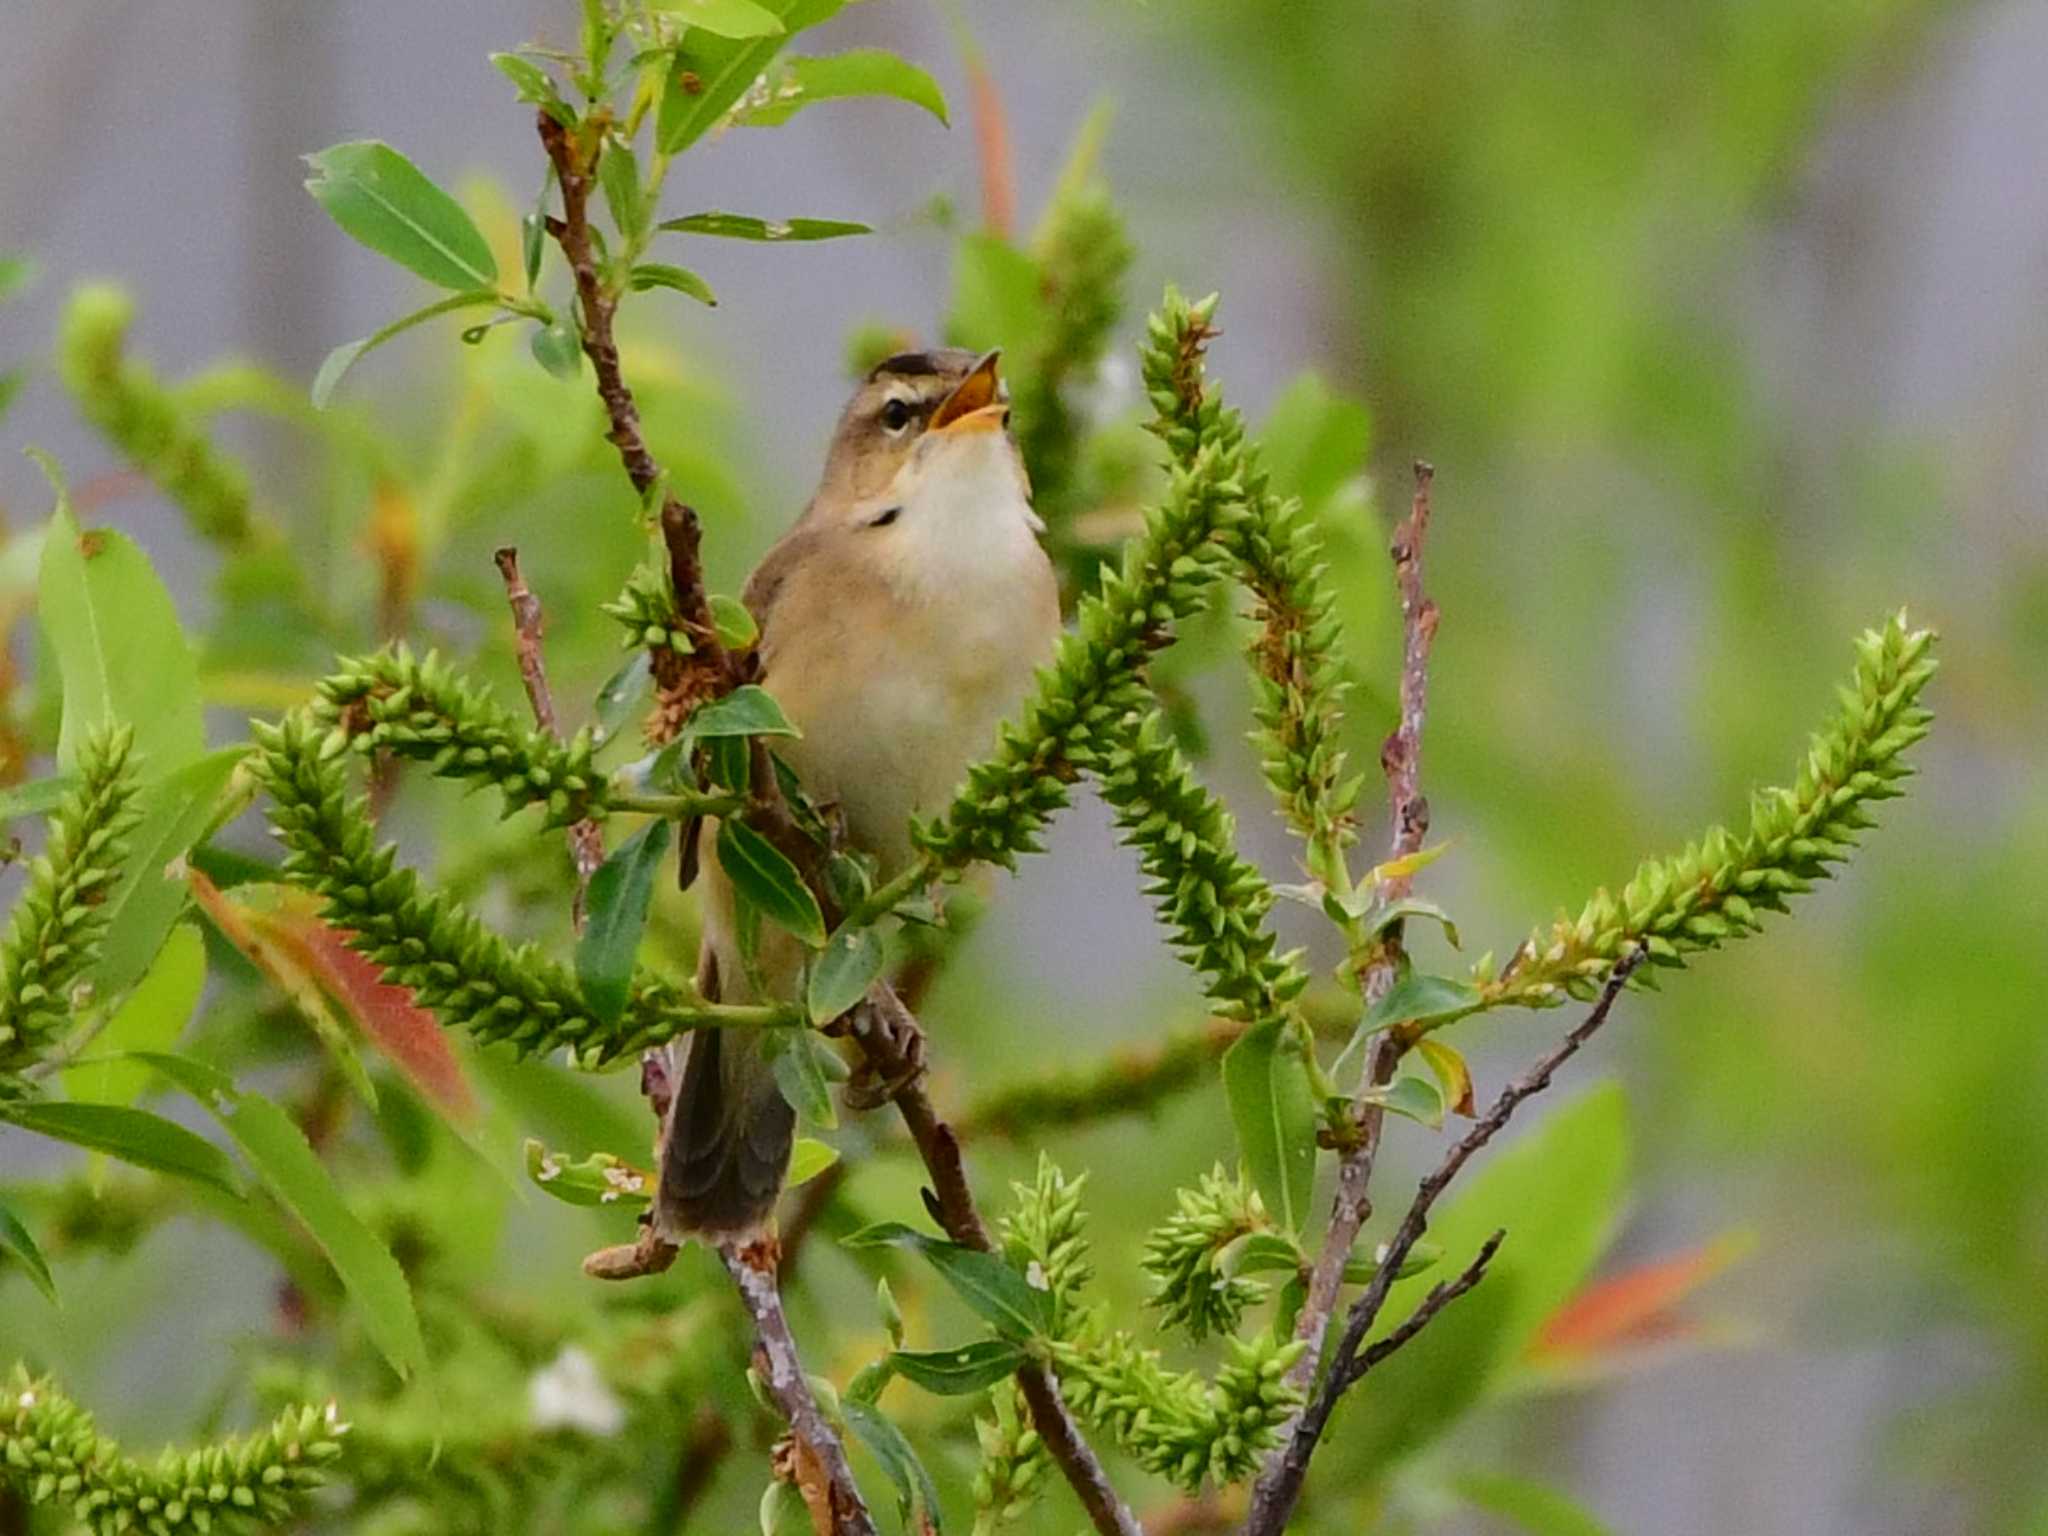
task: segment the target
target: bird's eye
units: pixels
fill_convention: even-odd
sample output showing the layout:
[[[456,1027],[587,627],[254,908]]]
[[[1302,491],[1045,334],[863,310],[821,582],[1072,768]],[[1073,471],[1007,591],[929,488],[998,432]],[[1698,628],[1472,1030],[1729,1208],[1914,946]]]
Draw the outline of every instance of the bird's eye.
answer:
[[[869,520],[867,526],[872,527],[888,527],[898,519],[902,510],[901,506],[892,506]]]
[[[911,410],[907,402],[899,398],[891,398],[884,403],[880,413],[880,419],[885,431],[893,435],[902,432],[907,426],[911,418]]]

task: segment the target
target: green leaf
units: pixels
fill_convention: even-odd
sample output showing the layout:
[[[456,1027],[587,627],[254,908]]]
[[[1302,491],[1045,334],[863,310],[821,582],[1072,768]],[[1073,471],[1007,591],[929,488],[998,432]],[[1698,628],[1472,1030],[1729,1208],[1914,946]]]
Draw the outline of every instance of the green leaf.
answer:
[[[605,141],[599,160],[598,175],[600,187],[619,233],[629,240],[638,237],[645,229],[647,212],[640,177],[638,161],[629,143],[615,135]]]
[[[1347,486],[1363,486],[1373,433],[1369,411],[1360,401],[1335,393],[1320,376],[1307,372],[1291,383],[1272,407],[1260,435],[1273,490],[1281,497],[1299,496],[1312,520],[1318,521],[1326,504]]]
[[[643,708],[652,691],[651,657],[646,650],[636,650],[632,656],[600,689],[594,708],[595,721],[601,740],[610,740]]]
[[[1022,1345],[1005,1339],[984,1339],[956,1349],[933,1351],[894,1351],[888,1358],[893,1368],[907,1380],[933,1394],[943,1396],[962,1396],[980,1391],[1014,1374],[1029,1358]]]
[[[720,864],[735,889],[751,906],[813,947],[823,946],[826,936],[822,914],[814,894],[805,885],[794,864],[762,836],[734,817],[721,820],[716,849]]]
[[[575,116],[546,70],[531,60],[515,53],[495,52],[489,55],[490,62],[513,83],[521,100],[541,108],[565,127],[575,127]]]
[[[1466,1473],[1453,1478],[1452,1489],[1474,1507],[1505,1518],[1532,1536],[1611,1536],[1611,1527],[1563,1492],[1532,1480],[1507,1475]]]
[[[780,19],[784,33],[764,37],[724,38],[702,28],[691,31],[676,50],[665,83],[656,129],[656,143],[663,153],[676,154],[709,132],[767,68],[788,38],[837,14],[846,0],[762,0],[762,7]]]
[[[160,775],[177,769],[203,751],[204,731],[197,667],[169,595],[142,551],[124,535],[108,528],[81,531],[61,496],[41,552],[38,609],[53,650],[64,697],[57,761],[63,769],[73,769],[81,742],[101,726],[122,722],[134,728],[134,747],[142,773]]]
[[[1365,930],[1368,936],[1376,937],[1397,922],[1412,918],[1424,918],[1438,923],[1453,948],[1460,948],[1460,936],[1454,921],[1439,904],[1422,898],[1408,897],[1371,910],[1350,915],[1369,915],[1369,922]],[[1368,888],[1360,893],[1369,900],[1371,892]]]
[[[31,1235],[10,1209],[0,1203],[0,1252],[9,1256],[25,1270],[31,1281],[53,1305],[58,1301],[52,1274],[45,1258]]]
[[[944,95],[931,75],[895,54],[879,48],[858,48],[830,56],[791,58],[783,63],[772,78],[763,101],[742,107],[733,118],[739,125],[760,127],[781,124],[816,101],[854,97],[890,96],[923,108],[945,125],[950,123]]]
[[[559,379],[574,381],[580,377],[583,355],[580,339],[574,321],[564,315],[549,324],[536,326],[529,340],[530,353],[546,372]]]
[[[1049,1291],[1032,1285],[1027,1277],[1000,1256],[932,1237],[895,1221],[872,1225],[842,1239],[842,1246],[853,1249],[893,1246],[918,1252],[931,1264],[969,1307],[1006,1337],[1024,1341],[1044,1336],[1050,1326]]]
[[[1432,1129],[1440,1129],[1443,1123],[1445,1108],[1444,1095],[1434,1082],[1405,1073],[1388,1084],[1364,1090],[1359,1096],[1362,1101],[1377,1104],[1388,1112],[1416,1121]]]
[[[1298,1232],[1307,1218],[1316,1162],[1317,1109],[1299,1039],[1282,1019],[1267,1019],[1251,1027],[1226,1053],[1223,1064],[1224,1083],[1244,1165],[1269,1210],[1287,1231]]]
[[[882,971],[886,952],[881,936],[871,925],[840,929],[832,935],[811,970],[806,1000],[811,1020],[822,1027],[859,1003]]]
[[[406,1276],[382,1241],[355,1215],[297,1125],[280,1107],[257,1094],[239,1092],[224,1073],[188,1057],[146,1053],[143,1058],[198,1101],[230,1134],[268,1188],[299,1221],[327,1257],[360,1312],[373,1343],[401,1377],[419,1374],[427,1364],[424,1344]]]
[[[1533,1132],[1487,1158],[1463,1181],[1459,1193],[1432,1214],[1430,1233],[1452,1267],[1462,1267],[1495,1229],[1509,1233],[1483,1281],[1374,1372],[1370,1388],[1346,1400],[1346,1475],[1363,1483],[1412,1456],[1463,1417],[1488,1387],[1513,1369],[1546,1319],[1580,1288],[1612,1237],[1627,1190],[1628,1144],[1624,1100],[1618,1086],[1608,1083],[1554,1110]],[[1373,1332],[1381,1338],[1409,1316],[1429,1289],[1427,1278],[1398,1282]]]
[[[1000,346],[1012,357],[1036,356],[1050,333],[1051,311],[1039,267],[1031,257],[993,233],[975,233],[957,241],[952,289],[953,303],[947,326],[947,339],[955,344],[980,352]]]
[[[1405,1280],[1434,1268],[1443,1258],[1443,1246],[1426,1240],[1419,1240],[1410,1247],[1397,1273],[1397,1279]],[[1365,1257],[1354,1256],[1345,1266],[1344,1279],[1347,1284],[1363,1284],[1371,1280],[1381,1267],[1381,1245],[1376,1245],[1373,1251]]]
[[[629,993],[635,958],[646,923],[655,877],[673,839],[674,824],[666,819],[654,819],[611,854],[592,877],[587,894],[585,927],[576,949],[576,967],[580,987],[593,1015],[604,1024],[615,1023],[622,1013]]]
[[[837,1115],[832,1101],[826,1066],[819,1055],[830,1048],[808,1029],[787,1027],[768,1030],[762,1040],[770,1056],[776,1083],[788,1103],[806,1123],[828,1130],[837,1126]]]
[[[460,205],[400,153],[380,141],[359,141],[337,145],[305,158],[316,174],[306,182],[307,189],[342,229],[358,241],[431,282],[459,291],[495,285],[498,272],[489,244]]]
[[[856,222],[808,218],[771,221],[757,217],[713,210],[664,221],[657,226],[660,230],[707,236],[763,242],[800,242],[817,241],[871,233],[871,226]]]
[[[655,9],[671,13],[689,25],[727,39],[745,39],[783,36],[785,28],[778,14],[753,0],[652,0]]]
[[[675,265],[660,263],[643,263],[632,267],[628,281],[635,292],[659,287],[678,291],[708,306],[717,306],[716,296],[705,280],[693,272]]]
[[[795,1139],[784,1188],[794,1188],[820,1175],[840,1159],[838,1149],[825,1142],[809,1137],[799,1137]]]
[[[213,823],[234,771],[248,749],[230,746],[190,762],[167,776],[145,784],[138,797],[139,820],[129,839],[130,855],[107,897],[108,928],[91,978],[101,998],[115,998],[142,979],[155,961],[165,939],[190,900],[190,886],[176,865]]]
[[[0,826],[18,819],[47,814],[77,785],[75,776],[65,774],[12,786],[0,792]]]
[[[317,371],[309,392],[311,404],[317,410],[326,408],[343,377],[363,355],[396,336],[428,320],[459,309],[499,303],[499,296],[494,289],[481,289],[458,294],[435,302],[392,322],[371,335],[336,347],[329,352]]]
[[[695,739],[740,736],[776,736],[797,737],[802,734],[788,719],[773,695],[759,685],[747,684],[701,707],[686,720],[684,730]]]
[[[122,1106],[57,1101],[0,1104],[0,1119],[27,1130],[107,1154],[132,1165],[196,1182],[239,1197],[242,1189],[232,1163],[218,1147],[181,1126],[143,1110]]]
[[[66,1095],[75,1100],[126,1105],[138,1098],[152,1077],[149,1066],[120,1057],[127,1052],[166,1050],[175,1045],[198,1004],[206,978],[205,942],[198,929],[187,923],[172,930],[146,974],[121,1005],[94,1042],[94,1054],[107,1053],[107,1060],[91,1059],[68,1066],[62,1074]]]
[[[906,1532],[930,1532],[934,1536],[942,1536],[941,1510],[934,1482],[902,1432],[873,1404],[849,1398],[840,1404],[848,1426],[875,1456],[896,1489],[900,1519]]]
[[[1476,986],[1461,978],[1411,972],[1401,978],[1368,1010],[1359,1028],[1366,1035],[1401,1023],[1433,1028],[1475,1011],[1484,999]]]
[[[1237,1244],[1234,1258],[1228,1267],[1231,1275],[1247,1275],[1268,1272],[1301,1273],[1308,1262],[1298,1242],[1291,1237],[1271,1232],[1255,1232],[1248,1235]]]
[[[523,1150],[525,1170],[530,1181],[552,1197],[572,1205],[591,1207],[616,1204],[629,1208],[644,1206],[652,1200],[654,1176],[607,1152],[595,1152],[577,1161],[549,1151],[539,1139],[526,1139]]]
[[[754,645],[760,636],[758,626],[752,614],[740,600],[725,594],[713,593],[708,602],[714,626],[721,644],[729,649],[744,650]]]

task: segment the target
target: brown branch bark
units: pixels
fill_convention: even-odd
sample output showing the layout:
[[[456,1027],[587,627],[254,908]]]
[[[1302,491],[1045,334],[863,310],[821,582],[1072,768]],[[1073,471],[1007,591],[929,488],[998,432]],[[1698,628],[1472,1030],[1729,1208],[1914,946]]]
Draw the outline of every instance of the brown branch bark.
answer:
[[[1401,860],[1421,851],[1429,826],[1429,807],[1421,788],[1421,744],[1426,715],[1428,664],[1440,615],[1424,586],[1423,562],[1431,511],[1432,466],[1416,461],[1410,514],[1396,529],[1390,547],[1403,617],[1403,660],[1398,724],[1382,746],[1381,763],[1388,788],[1391,828],[1388,860]],[[1341,1154],[1329,1226],[1310,1277],[1295,1334],[1307,1347],[1288,1375],[1289,1382],[1305,1390],[1314,1381],[1353,1246],[1371,1210],[1369,1190],[1385,1116],[1377,1104],[1357,1105],[1355,1136]],[[1368,1008],[1391,987],[1403,955],[1399,925],[1390,928],[1368,958],[1360,979]],[[1374,1041],[1364,1079],[1369,1087],[1390,1082],[1406,1046],[1389,1033]],[[1408,894],[1413,877],[1397,870],[1380,884],[1379,899],[1392,902]],[[1254,1503],[1279,1474],[1281,1463],[1277,1453],[1262,1473]]]
[[[545,666],[543,646],[545,623],[541,604],[523,578],[516,548],[508,546],[496,550],[494,558],[504,583],[515,629],[518,667],[537,724],[547,735],[561,736]],[[578,881],[572,910],[575,927],[581,931],[589,881],[606,858],[601,830],[595,820],[585,819],[572,824],[566,833]]]
[[[1549,1086],[1556,1072],[1605,1024],[1619,995],[1646,954],[1638,948],[1617,963],[1593,1008],[1562,1042],[1504,1088],[1496,1100],[1421,1182],[1373,1277],[1347,1315],[1344,1333],[1320,1384],[1283,1447],[1263,1473],[1241,1536],[1281,1536],[1300,1493],[1310,1460],[1339,1398],[1365,1374],[1416,1336],[1453,1301],[1477,1285],[1506,1234],[1496,1231],[1456,1279],[1436,1287],[1402,1326],[1361,1353],[1364,1341],[1383,1308],[1400,1269],[1426,1230],[1429,1211],[1470,1160],[1502,1130],[1521,1103]]]
[[[954,1242],[986,1252],[994,1246],[978,1210],[967,1175],[958,1138],[937,1113],[922,1083],[921,1030],[887,983],[878,985],[849,1021],[851,1033],[882,1080],[896,1085],[891,1095],[933,1181],[927,1200],[932,1214]],[[1035,1426],[1100,1536],[1144,1536],[1135,1514],[1116,1492],[1065,1403],[1057,1379],[1047,1366],[1033,1361],[1016,1375]]]
[[[818,1536],[876,1536],[877,1529],[853,1479],[840,1438],[816,1402],[782,1309],[777,1274],[778,1256],[773,1238],[759,1238],[746,1242],[720,1240],[715,1246],[754,1323],[756,1338],[755,1364],[769,1395],[788,1423],[797,1447],[798,1478]]]

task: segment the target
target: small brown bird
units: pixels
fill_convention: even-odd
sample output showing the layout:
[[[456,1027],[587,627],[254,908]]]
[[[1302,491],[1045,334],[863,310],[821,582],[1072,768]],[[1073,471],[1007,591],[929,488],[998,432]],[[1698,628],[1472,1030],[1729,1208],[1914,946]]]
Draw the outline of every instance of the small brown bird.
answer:
[[[997,728],[1024,700],[1036,669],[1050,659],[1060,626],[1056,585],[1020,456],[1008,430],[1009,410],[996,357],[950,349],[891,356],[866,376],[840,417],[816,495],[751,576],[743,596],[759,625],[763,679],[802,736],[776,743],[816,802],[837,807],[849,846],[873,856],[885,880],[909,860],[909,818],[941,810],[972,762],[995,746]],[[711,1029],[692,1035],[664,1132],[654,1221],[663,1238],[747,1232],[768,1220],[786,1170],[795,1121],[757,1039]],[[790,999],[801,977],[804,949],[795,937],[764,923],[750,980],[739,951],[733,892],[715,858],[715,825],[699,829],[704,924],[697,983],[706,998],[736,1002]]]

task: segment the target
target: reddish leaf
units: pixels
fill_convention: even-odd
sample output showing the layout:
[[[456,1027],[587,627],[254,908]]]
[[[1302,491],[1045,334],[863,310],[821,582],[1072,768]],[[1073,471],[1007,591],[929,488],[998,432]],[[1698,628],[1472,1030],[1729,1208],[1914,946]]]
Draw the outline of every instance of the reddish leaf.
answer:
[[[353,1050],[335,1015],[348,1019],[434,1105],[452,1120],[467,1126],[476,1118],[477,1102],[453,1050],[431,1013],[416,1004],[409,989],[384,983],[376,966],[346,945],[346,935],[322,921],[310,896],[286,886],[239,886],[233,895],[221,891],[198,869],[186,872],[197,903],[224,936],[297,1004],[310,1023],[342,1056],[345,1070],[353,1063]]]
[[[1678,1305],[1741,1257],[1753,1245],[1750,1234],[1734,1231],[1694,1249],[1634,1267],[1590,1285],[1552,1314],[1530,1345],[1527,1362],[1542,1369],[1573,1372],[1616,1361],[1634,1351],[1656,1345],[1697,1339],[1704,1331],[1699,1323],[1680,1314]]]

